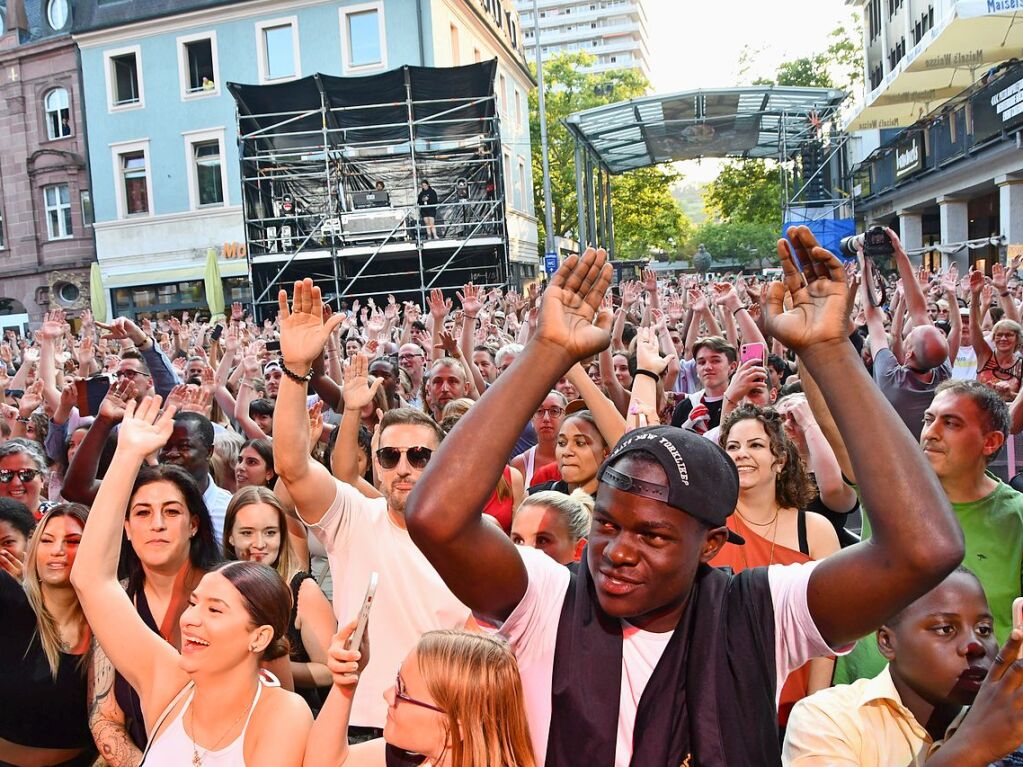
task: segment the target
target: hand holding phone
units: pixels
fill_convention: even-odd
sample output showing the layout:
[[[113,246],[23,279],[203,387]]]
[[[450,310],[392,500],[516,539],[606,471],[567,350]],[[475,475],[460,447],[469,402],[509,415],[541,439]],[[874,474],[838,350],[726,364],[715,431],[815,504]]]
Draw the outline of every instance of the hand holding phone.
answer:
[[[744,363],[748,361],[757,361],[762,367],[766,367],[767,359],[767,347],[765,343],[759,343],[742,344],[740,352],[740,363]]]
[[[370,576],[370,580],[362,606],[358,614],[356,628],[346,644],[346,650],[358,650],[362,642],[363,636],[365,632],[369,616],[379,579],[378,573],[372,572]]]

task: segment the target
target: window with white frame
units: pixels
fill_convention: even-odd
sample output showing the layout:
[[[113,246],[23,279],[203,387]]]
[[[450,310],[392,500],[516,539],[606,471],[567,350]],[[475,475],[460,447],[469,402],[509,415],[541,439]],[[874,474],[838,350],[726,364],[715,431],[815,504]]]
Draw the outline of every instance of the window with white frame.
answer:
[[[513,200],[514,186],[512,168],[511,155],[508,150],[503,151],[504,167],[504,192],[505,204],[507,205]]]
[[[521,204],[517,208],[522,211],[528,211],[529,207],[529,200],[531,193],[527,185],[527,181],[525,161],[520,158],[518,162],[518,173],[519,185],[522,190]]]
[[[380,1],[345,7],[340,10],[345,69],[349,71],[367,68],[380,68],[386,66],[386,50],[383,7]],[[451,26],[452,42],[457,47],[457,28]]]
[[[521,93],[517,86],[514,90],[515,127],[517,129],[522,126],[522,114]]]
[[[259,61],[261,81],[266,82],[293,79],[300,76],[298,29],[296,18],[291,18],[257,23],[257,52]]]
[[[498,82],[499,84],[497,96],[498,113],[503,117],[505,112],[504,106],[506,94],[506,79],[504,75],[500,73]]]
[[[118,187],[117,204],[119,218],[151,214],[152,210],[151,197],[152,196],[148,157],[148,141],[140,141],[113,146],[113,157],[115,176]]]
[[[47,135],[50,140],[65,138],[71,135],[69,93],[63,88],[55,88],[47,93],[44,98],[44,107],[46,115]]]
[[[219,83],[216,38],[214,31],[186,37],[178,38],[178,52],[182,94],[183,98],[190,98],[219,93]]]
[[[69,5],[68,0],[49,0],[47,7],[47,18],[50,25],[53,30],[62,30],[67,23],[69,15]]]
[[[222,206],[227,203],[226,190],[226,166],[224,152],[224,128],[219,128],[212,130],[198,131],[185,134],[186,161],[188,165],[190,207],[194,210],[202,208]]]
[[[53,240],[70,238],[73,233],[72,228],[70,194],[69,186],[65,184],[50,185],[43,188],[45,213],[47,221],[48,239]]]
[[[107,81],[110,107],[114,109],[130,107],[143,106],[143,86],[141,72],[141,51],[137,46],[131,49],[106,53],[107,67]]]

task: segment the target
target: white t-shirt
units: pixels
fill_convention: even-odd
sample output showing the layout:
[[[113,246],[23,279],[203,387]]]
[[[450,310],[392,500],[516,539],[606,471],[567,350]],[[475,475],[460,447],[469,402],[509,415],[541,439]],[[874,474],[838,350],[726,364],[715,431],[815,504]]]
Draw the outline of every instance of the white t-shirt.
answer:
[[[399,666],[425,632],[437,629],[465,628],[471,612],[451,592],[429,562],[412,541],[407,531],[391,521],[384,498],[369,499],[347,484],[336,481],[337,493],[331,506],[318,524],[308,525],[326,549],[333,582],[333,607],[340,626],[354,619],[363,602],[371,572],[379,573],[379,581],[368,625],[371,650],[369,664],[363,673],[352,706],[351,722],[353,726],[383,728],[387,709],[383,694],[394,685]]]
[[[223,532],[226,516],[226,511],[232,497],[232,494],[215,484],[211,474],[206,490],[202,495],[210,515],[218,548],[222,546],[223,538]]]
[[[970,345],[966,344],[962,344],[959,348],[953,367],[952,380],[975,380],[977,376],[977,359],[975,349]]]
[[[539,550],[517,546],[528,574],[527,592],[513,612],[498,630],[514,647],[522,679],[528,720],[538,767],[545,763],[552,712],[552,690],[554,659],[559,620],[570,582],[570,571]],[[817,562],[769,568],[769,580],[775,615],[777,694],[790,673],[811,658],[847,652],[852,646],[835,652],[822,638],[809,613],[806,597],[809,576]],[[639,700],[673,632],[650,633],[625,624],[623,634],[623,666],[615,767],[628,767],[632,757],[633,731]]]

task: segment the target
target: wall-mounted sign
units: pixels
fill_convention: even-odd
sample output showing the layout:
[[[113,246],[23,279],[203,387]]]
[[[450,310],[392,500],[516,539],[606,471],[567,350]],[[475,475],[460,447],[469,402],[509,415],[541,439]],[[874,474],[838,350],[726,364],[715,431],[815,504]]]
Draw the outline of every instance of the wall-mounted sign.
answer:
[[[924,142],[919,134],[897,144],[895,148],[895,179],[902,179],[920,171],[924,166]]]
[[[1017,71],[999,78],[978,93],[971,101],[972,106],[975,142],[980,142],[1023,124],[1023,71]]]
[[[245,259],[247,256],[247,247],[244,243],[230,242],[225,242],[222,247],[224,258],[229,259]]]

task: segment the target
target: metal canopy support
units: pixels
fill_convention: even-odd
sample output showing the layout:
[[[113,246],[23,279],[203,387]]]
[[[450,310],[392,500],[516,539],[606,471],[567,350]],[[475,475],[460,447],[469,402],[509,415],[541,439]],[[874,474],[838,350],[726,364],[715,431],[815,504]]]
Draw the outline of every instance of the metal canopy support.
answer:
[[[587,230],[590,235],[589,241],[585,244],[592,244],[599,235],[596,225],[594,205],[593,162],[589,152],[584,152],[584,163],[585,205],[587,226]]]
[[[604,194],[603,171],[599,164],[596,169],[596,182],[595,199],[596,203],[595,216],[597,222],[595,244],[600,245],[605,241],[604,198]]]
[[[607,189],[605,197],[606,213],[606,230],[604,246],[607,250],[609,257],[613,260],[615,256],[615,246],[614,221],[612,199],[612,187],[611,176],[608,172],[606,176]]]
[[[584,172],[584,148],[577,138],[575,144],[575,162],[577,207],[577,237],[581,247],[585,247],[588,240],[588,233],[586,225]]]

